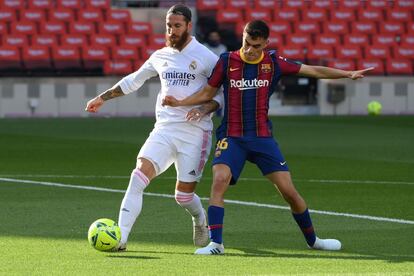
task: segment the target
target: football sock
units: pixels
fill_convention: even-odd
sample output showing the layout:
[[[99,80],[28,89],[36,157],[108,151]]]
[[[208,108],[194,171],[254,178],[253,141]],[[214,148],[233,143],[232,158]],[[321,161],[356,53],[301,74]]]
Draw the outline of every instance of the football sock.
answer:
[[[140,213],[142,208],[143,196],[143,192],[149,183],[148,178],[137,168],[132,171],[128,188],[121,204],[118,223],[120,227],[121,231],[121,243],[126,243],[130,232],[133,225]]]
[[[213,242],[221,244],[223,243],[222,238],[223,227],[224,213],[224,208],[216,206],[209,206],[208,211],[208,218],[209,226],[210,238]]]
[[[201,225],[204,223],[205,219],[205,215],[203,209],[200,198],[193,192],[191,193],[187,193],[176,190],[175,191],[175,196],[176,202],[188,212],[193,218],[195,225]]]
[[[316,238],[311,219],[307,208],[303,213],[299,214],[296,214],[292,213],[292,214],[294,218],[301,230],[305,238],[307,243],[309,246],[313,246],[315,242]]]

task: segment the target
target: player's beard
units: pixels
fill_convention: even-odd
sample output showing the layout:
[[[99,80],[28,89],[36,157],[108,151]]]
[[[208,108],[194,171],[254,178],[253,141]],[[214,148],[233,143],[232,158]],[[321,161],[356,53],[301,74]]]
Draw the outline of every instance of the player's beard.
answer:
[[[189,36],[189,34],[187,30],[179,37],[175,35],[169,36],[168,34],[164,35],[166,36],[166,45],[173,48],[181,50],[184,45],[186,42]]]

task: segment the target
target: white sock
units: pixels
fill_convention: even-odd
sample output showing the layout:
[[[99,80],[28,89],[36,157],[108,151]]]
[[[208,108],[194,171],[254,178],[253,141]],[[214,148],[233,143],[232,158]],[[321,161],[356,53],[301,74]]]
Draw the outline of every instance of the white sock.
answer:
[[[137,168],[132,171],[128,188],[125,194],[120,208],[118,224],[120,226],[121,234],[121,243],[125,244],[127,242],[129,234],[132,228],[132,227],[140,213],[142,208],[143,198],[143,192],[149,183],[148,178]]]
[[[175,191],[175,196],[176,202],[188,212],[192,216],[194,224],[197,225],[202,225],[204,222],[206,218],[204,213],[200,198],[193,192],[194,193],[187,193],[176,190]]]

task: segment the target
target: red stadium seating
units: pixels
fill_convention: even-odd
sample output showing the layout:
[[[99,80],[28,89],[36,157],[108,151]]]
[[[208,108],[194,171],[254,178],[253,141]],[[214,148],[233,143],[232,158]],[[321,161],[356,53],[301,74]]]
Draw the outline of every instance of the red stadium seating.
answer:
[[[19,21],[12,24],[11,23],[10,30],[11,34],[25,34],[29,35],[36,34],[37,32],[37,28],[35,22],[27,21]]]
[[[35,21],[33,22],[45,21],[46,19],[46,15],[44,10],[37,9],[35,10],[24,10],[20,11],[20,20],[25,21]]]
[[[2,45],[5,46],[23,46],[28,45],[28,39],[27,35],[17,34],[19,35],[7,35],[2,37]]]
[[[268,22],[272,21],[272,13],[270,9],[259,8],[251,9],[253,8],[249,8],[245,10],[245,15],[246,21],[258,20],[262,20]]]
[[[344,36],[344,45],[346,45],[353,46],[351,45],[358,46],[364,46],[369,44],[369,39],[367,35],[365,34],[349,34]]]
[[[395,8],[410,9],[414,9],[414,1],[410,0],[396,0],[394,1],[395,3]]]
[[[226,3],[226,8],[233,9],[246,9],[251,7],[250,2],[250,0],[227,0],[223,1]]]
[[[305,56],[304,47],[302,46],[291,46],[287,47],[283,47],[282,49],[279,49],[278,53],[283,57],[295,60],[303,61],[305,60]]]
[[[364,59],[358,61],[358,68],[361,69],[373,67],[375,68],[371,71],[366,74],[370,75],[384,75],[385,71],[384,68],[384,64],[382,60],[378,59]]]
[[[348,34],[349,32],[348,24],[345,22],[327,22],[322,25],[323,29],[323,33],[328,34],[334,34],[341,35]]]
[[[127,75],[133,72],[134,70],[131,61],[127,60],[115,60],[117,61],[111,60],[109,60],[104,63],[104,74],[107,75]]]
[[[121,22],[125,24],[129,24],[132,20],[131,19],[131,15],[129,11],[130,10],[113,9],[111,10],[109,10],[106,14],[106,21],[111,22]]]
[[[402,60],[392,59],[388,59],[386,62],[386,70],[389,75],[411,75],[413,74],[413,70],[412,63],[409,61],[404,59]]]
[[[373,39],[372,43],[378,45],[383,45],[392,46],[396,44],[397,43],[397,39],[396,36],[391,34],[387,35],[379,34],[380,35],[373,36],[372,41]]]
[[[369,34],[376,34],[377,32],[377,27],[374,21],[367,21],[365,22],[351,22],[351,31],[352,33]]]
[[[125,33],[124,23],[112,21],[111,22],[107,21],[100,24],[99,23],[98,29],[98,33],[100,34],[104,34],[121,35]]]
[[[1,34],[6,35],[8,32],[8,28],[6,23],[4,22],[0,22],[0,35],[3,35]]]
[[[127,45],[144,48],[147,43],[146,37],[142,35],[124,35],[120,37],[119,45]]]
[[[336,46],[341,44],[341,40],[339,35],[335,34],[320,34],[315,37],[315,44],[326,45]]]
[[[368,59],[386,59],[391,57],[391,52],[389,47],[388,46],[378,45],[372,45],[370,46],[366,46],[365,49],[365,58]]]
[[[84,63],[84,67],[87,69],[102,69],[104,64],[106,60],[109,60],[109,52],[107,47],[106,47],[94,45],[92,46],[85,46],[82,50],[82,58]]]
[[[35,9],[52,10],[54,7],[54,2],[56,1],[50,0],[27,0],[27,5],[28,9],[34,10]]]
[[[83,9],[83,1],[79,0],[57,0],[56,3],[57,8],[67,8],[75,10],[80,10],[82,7]]]
[[[414,60],[414,48],[411,46],[397,46],[393,48],[394,58],[399,59],[409,59]]]
[[[85,10],[80,10],[78,13],[78,21],[91,22],[95,22],[95,23],[99,22],[100,23],[104,21],[104,19],[102,11],[98,9],[87,9]]]
[[[345,59],[336,59],[338,60],[333,60],[329,61],[327,66],[343,70],[356,70],[355,63],[353,60]]]
[[[140,55],[137,47],[131,46],[115,46],[111,48],[111,52],[112,60],[128,60],[133,61],[138,60],[140,59]]]
[[[404,34],[405,32],[404,24],[400,22],[382,22],[380,25],[380,33],[383,34]]]
[[[222,7],[223,6],[223,2],[219,0],[197,0],[197,5],[196,3],[197,10],[204,11],[208,11],[212,10],[215,11]]]
[[[389,5],[389,1],[387,0],[369,0],[371,1],[367,1],[366,4],[367,5],[366,8],[369,9],[385,9],[390,7]]]
[[[347,8],[340,8],[332,10],[331,11],[331,20],[337,22],[346,21],[351,22],[356,20],[356,15],[355,10]]]
[[[331,0],[312,0],[314,1],[310,1],[311,7],[319,8],[324,9],[330,9],[334,8],[334,2]]]
[[[155,45],[149,44],[150,45],[146,45],[148,46],[144,48],[142,53],[141,54],[143,60],[147,60],[151,55],[154,52],[159,49],[160,49],[159,47]]]
[[[245,20],[244,19],[243,15],[240,9],[220,9],[217,13],[217,22],[222,23],[232,23],[237,24],[237,22]]]
[[[45,46],[27,46],[22,48],[22,55],[24,66],[27,69],[52,69],[52,65],[49,47]]]
[[[54,62],[54,66],[55,68],[60,70],[65,69],[78,69],[82,68],[81,56],[79,47],[75,46],[72,46],[66,45],[64,46],[56,46],[52,47],[52,55]]]
[[[359,8],[363,6],[364,2],[360,0],[339,0],[338,3],[339,7],[342,8],[347,8],[354,9],[354,10]]]
[[[25,0],[2,0],[0,4],[1,8],[4,9],[23,10],[25,7]]]
[[[116,45],[116,41],[117,41],[114,35],[108,34],[94,34],[90,36],[90,44],[94,46],[99,46],[110,47],[114,45]]]
[[[302,16],[303,20],[308,21],[320,21],[320,22],[329,20],[328,19],[328,15],[327,10],[326,8],[311,8],[313,9],[306,10],[302,12]]]
[[[80,47],[87,44],[87,38],[85,35],[79,34],[66,34],[61,37],[61,46],[71,46]]]
[[[287,21],[294,22],[299,21],[300,17],[299,11],[298,9],[290,8],[285,8],[281,9],[275,9],[273,16],[275,22],[278,22],[283,21],[281,22]]]
[[[308,2],[306,2],[303,0],[285,0],[283,1],[282,2],[283,7],[284,7],[296,9],[300,9],[302,10],[308,8]]]
[[[384,16],[382,10],[376,9],[370,9],[360,8],[358,12],[357,12],[359,20],[360,21],[374,21],[372,20],[378,21],[382,21],[384,20]]]
[[[283,22],[270,22],[268,25],[271,33],[278,34],[282,34],[280,35],[287,34],[291,34],[292,32],[291,24],[289,22],[285,21]],[[242,25],[244,25],[243,23]]]
[[[54,35],[44,35],[36,34],[38,35],[33,35],[31,39],[31,46],[50,46],[57,45],[58,43],[58,38]]]
[[[403,46],[414,47],[414,34],[410,35],[405,35],[401,36],[401,46]]]
[[[164,34],[156,34],[149,36],[149,44],[156,46],[157,48],[161,48],[165,47],[166,43],[165,36]]]
[[[334,53],[333,46],[323,45],[313,45],[308,48],[307,54],[307,58],[308,60],[311,64],[315,64],[326,65],[324,62],[330,59],[333,59],[334,55]]]
[[[81,21],[83,22],[73,22],[70,24],[69,25],[69,33],[74,34],[78,34],[91,35],[96,33],[95,25],[91,22],[85,22]]]
[[[254,0],[254,7],[259,9],[260,8],[264,8],[272,10],[278,8],[279,0]]]
[[[64,22],[60,21],[44,21],[40,23],[40,28],[39,33],[42,34],[49,34],[62,35],[67,33],[67,30],[66,25]]]
[[[152,34],[153,30],[152,31],[152,26],[149,22],[133,21],[127,27],[127,33],[131,34],[135,34],[146,35]]]
[[[4,45],[0,47],[0,61],[1,59],[0,66],[0,70],[6,69],[7,70],[12,69],[16,69],[21,68],[21,61],[19,48],[16,46],[4,46]]]
[[[402,22],[409,22],[413,20],[413,18],[410,10],[402,9],[395,9],[393,10],[387,10],[386,13],[386,17],[387,21]]]
[[[111,0],[84,0],[86,8],[89,9],[99,9],[105,11],[105,10],[109,10],[111,7]]]
[[[338,47],[336,50],[336,57],[339,59],[361,59],[362,57],[362,51],[360,46],[341,46],[343,47]]]
[[[284,41],[283,36],[279,34],[275,34],[271,33],[269,37],[269,41],[268,48],[271,49],[277,49],[283,45],[284,45]]]
[[[12,9],[8,8],[1,8],[0,11],[0,22],[16,22],[17,20],[16,12]]]
[[[321,32],[319,23],[314,21],[303,21],[299,22],[296,22],[292,25],[294,25],[294,32],[297,34],[318,34]]]
[[[75,17],[74,11],[70,9],[66,8],[62,8],[60,9],[56,9],[49,11],[49,21],[58,21],[69,22],[74,21]]]
[[[414,22],[410,22],[408,23],[407,24],[407,31],[406,33],[410,35],[414,35]]]
[[[312,44],[311,36],[308,34],[292,34],[290,35],[286,35],[286,45],[301,45],[304,47],[305,47]]]

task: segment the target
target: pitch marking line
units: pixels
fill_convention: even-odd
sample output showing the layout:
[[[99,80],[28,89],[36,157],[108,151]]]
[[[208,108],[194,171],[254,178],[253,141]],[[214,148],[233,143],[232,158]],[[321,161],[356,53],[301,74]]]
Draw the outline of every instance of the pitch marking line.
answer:
[[[104,188],[91,186],[83,186],[41,181],[23,180],[19,179],[5,178],[0,178],[0,181],[6,182],[17,183],[22,183],[39,185],[57,187],[99,191],[106,192],[121,193],[125,193],[125,190],[117,189]],[[333,212],[327,211],[316,210],[310,209],[309,211],[312,213],[328,215],[335,216],[339,216],[355,218],[377,221],[391,222],[395,223],[406,224],[413,224],[414,226],[414,221],[408,220],[390,218],[361,215],[354,214]],[[290,208],[285,206],[258,203],[254,202],[249,202],[234,200],[225,200],[226,203],[248,206],[260,207],[276,209],[290,210]],[[160,197],[169,198],[174,198],[173,195],[164,194],[150,193],[146,192],[144,195]],[[203,200],[208,200],[208,198],[200,198]]]
[[[348,184],[385,184],[408,185],[414,185],[414,182],[400,181],[391,181],[369,180],[347,180],[325,179],[292,179],[298,182],[321,183],[325,183]],[[29,177],[52,178],[81,178],[85,179],[92,178],[115,179],[128,179],[131,177],[128,175],[121,176],[101,175],[59,175],[37,174],[0,174],[0,177],[12,178],[17,177]],[[264,178],[239,178],[238,181],[255,181],[268,182],[268,180]],[[176,179],[176,177],[157,176],[157,179]],[[203,177],[203,179],[212,180],[212,177]]]

